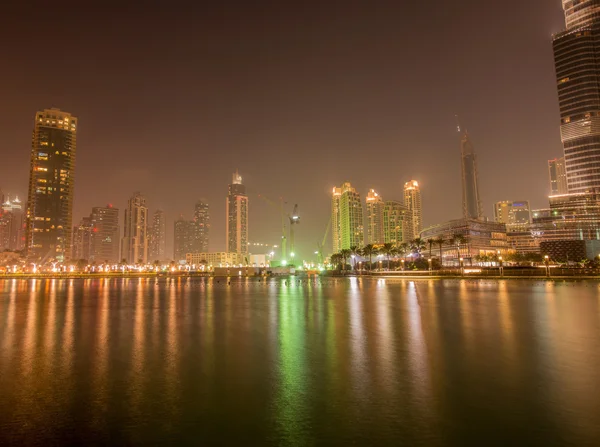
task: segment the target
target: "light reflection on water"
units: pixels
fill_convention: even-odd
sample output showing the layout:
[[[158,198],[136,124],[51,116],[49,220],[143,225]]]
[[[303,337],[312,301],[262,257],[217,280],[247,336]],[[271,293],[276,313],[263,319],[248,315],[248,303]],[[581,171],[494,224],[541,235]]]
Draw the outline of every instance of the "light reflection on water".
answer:
[[[600,360],[600,285],[595,282],[458,281],[367,279],[252,280],[168,279],[126,279],[70,280],[0,280],[0,444],[68,444],[89,442],[117,444],[227,444],[298,445],[330,444],[487,445],[490,438],[497,444],[592,445],[600,442],[600,395],[596,389]]]

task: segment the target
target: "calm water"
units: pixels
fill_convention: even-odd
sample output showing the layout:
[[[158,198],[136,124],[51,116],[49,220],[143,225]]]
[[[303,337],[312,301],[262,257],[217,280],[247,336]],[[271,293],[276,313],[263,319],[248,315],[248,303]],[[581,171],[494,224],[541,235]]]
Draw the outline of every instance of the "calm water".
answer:
[[[600,445],[600,283],[487,282],[326,279],[287,284],[282,280],[238,280],[228,284],[209,279],[175,280],[97,279],[89,280],[0,280],[0,445],[106,444],[281,445]]]

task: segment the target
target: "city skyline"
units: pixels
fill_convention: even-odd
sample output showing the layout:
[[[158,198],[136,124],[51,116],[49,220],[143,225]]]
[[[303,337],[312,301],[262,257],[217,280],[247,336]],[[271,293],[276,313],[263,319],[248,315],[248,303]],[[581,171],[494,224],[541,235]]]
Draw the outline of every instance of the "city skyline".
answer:
[[[505,20],[488,30],[467,18],[491,14],[471,1],[450,7],[440,2],[440,10],[449,13],[456,26],[469,22],[471,29],[450,28],[434,17],[438,30],[450,40],[441,44],[462,46],[470,56],[462,61],[446,60],[443,48],[433,50],[439,70],[451,70],[446,92],[428,82],[413,85],[416,94],[407,96],[401,81],[412,81],[398,76],[399,55],[417,55],[399,42],[417,29],[395,30],[384,16],[397,17],[402,7],[392,7],[381,13],[365,12],[386,34],[374,34],[350,57],[343,56],[347,44],[334,42],[327,33],[330,23],[325,17],[315,24],[315,35],[339,55],[339,64],[361,62],[365,83],[328,67],[318,79],[314,70],[327,60],[318,51],[310,61],[308,78],[298,79],[292,76],[299,54],[314,47],[303,47],[281,66],[269,59],[269,68],[281,69],[280,85],[262,81],[257,71],[251,71],[247,82],[266,98],[261,114],[253,114],[259,97],[249,93],[240,79],[225,78],[232,92],[217,103],[208,91],[211,112],[196,107],[177,85],[162,90],[164,74],[141,76],[147,89],[158,89],[155,100],[173,117],[177,138],[175,145],[158,131],[151,136],[144,130],[164,120],[154,105],[144,112],[147,102],[141,90],[135,89],[118,101],[105,91],[102,96],[84,90],[84,82],[58,88],[53,73],[43,87],[29,82],[29,93],[0,122],[9,136],[0,185],[6,192],[24,197],[23,152],[27,153],[33,111],[53,104],[78,116],[84,125],[78,135],[79,152],[73,222],[79,222],[93,207],[110,202],[123,211],[130,191],[140,190],[147,197],[150,210],[165,209],[169,239],[167,252],[172,252],[172,227],[175,217],[189,209],[201,197],[206,197],[214,217],[210,251],[224,250],[222,191],[233,168],[243,169],[251,200],[254,193],[271,193],[301,206],[304,220],[296,238],[309,246],[321,239],[329,216],[327,195],[330,188],[348,179],[363,194],[373,187],[385,197],[398,197],[403,187],[400,179],[417,178],[423,185],[424,227],[460,216],[460,180],[454,175],[458,166],[453,114],[460,113],[464,125],[476,135],[484,209],[501,200],[524,196],[537,209],[546,205],[547,176],[543,161],[563,155],[557,123],[558,109],[550,35],[565,28],[559,2],[534,1],[523,7],[519,18],[501,12],[498,5],[485,5]],[[252,241],[275,242],[280,236],[279,213],[254,200]],[[539,154],[538,160],[521,160],[522,177],[499,187],[497,171],[508,170],[509,160],[524,152]],[[493,59],[473,38],[493,40],[494,33],[507,27],[516,30],[514,40],[494,43]],[[152,52],[139,41],[125,42],[123,52],[113,57],[125,57],[134,45],[142,45],[141,63],[132,65],[125,78],[144,69]],[[159,50],[156,57],[166,58],[172,73],[203,71],[197,66],[187,67],[183,58]],[[524,62],[521,84],[497,77],[503,66]],[[102,79],[83,69],[81,79],[101,80],[98,91],[109,89],[115,81],[109,64],[104,67]],[[407,112],[420,109],[433,98],[443,106],[426,120],[411,118]],[[366,151],[391,163],[367,163],[360,174],[355,171]],[[510,105],[518,99],[524,103],[516,113],[536,116],[536,124],[517,119]],[[102,117],[112,104],[126,104],[133,113],[114,112],[110,122]],[[234,41],[226,41],[233,45],[232,64],[242,64],[245,52],[238,50]],[[288,84],[308,89],[307,94],[287,96]],[[219,75],[200,78],[220,92]],[[426,7],[414,5],[409,7],[417,18],[425,19]],[[348,25],[357,21],[365,11],[348,11]],[[427,73],[427,62],[416,58],[415,72]],[[289,35],[280,28],[267,27],[268,36]],[[344,88],[332,89],[331,76],[346,82]],[[288,181],[289,168],[300,174],[298,183]],[[264,56],[274,55],[259,42],[253,41]],[[493,104],[494,118],[480,112]],[[528,79],[535,80],[535,88],[519,86]],[[425,50],[437,40],[433,37],[421,44]],[[370,55],[385,41],[380,57]],[[186,92],[192,85],[187,77],[181,84]],[[127,29],[120,21],[115,26],[117,34]],[[302,98],[316,99],[323,96],[323,102],[309,103]],[[235,103],[234,115],[223,115]],[[341,36],[349,35],[346,26],[340,27]],[[21,50],[26,51],[33,42],[25,41]],[[7,99],[16,98],[13,92],[5,91]],[[517,41],[524,48],[514,53]],[[3,75],[11,82],[11,69]],[[135,19],[130,26],[142,27]],[[8,52],[9,61],[18,53]],[[301,180],[308,173],[311,182]],[[202,175],[195,176],[198,165]],[[340,158],[348,150],[349,157]]]

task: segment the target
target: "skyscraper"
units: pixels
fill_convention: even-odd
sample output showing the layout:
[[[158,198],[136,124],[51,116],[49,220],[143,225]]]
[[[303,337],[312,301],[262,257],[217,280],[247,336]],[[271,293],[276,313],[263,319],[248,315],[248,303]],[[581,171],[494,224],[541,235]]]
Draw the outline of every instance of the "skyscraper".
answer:
[[[550,184],[550,195],[563,195],[568,193],[568,191],[564,157],[554,159],[548,161]]]
[[[553,43],[561,123],[561,138],[564,149],[568,193],[581,193],[600,187],[600,2],[596,0],[562,0],[567,30],[555,35]]]
[[[122,240],[122,246],[121,255],[129,264],[138,263],[147,263],[148,259],[148,234],[147,230],[148,220],[148,209],[146,205],[146,199],[140,192],[136,192],[129,200],[127,209],[125,210],[124,229],[124,236]]]
[[[76,133],[77,119],[68,113],[52,108],[36,113],[32,142],[29,188],[26,217],[26,247],[29,260],[37,262],[55,260],[61,263],[70,257],[72,237],[72,214],[74,187],[74,175],[76,152]]]
[[[194,240],[192,246],[193,253],[207,253],[209,250],[210,222],[209,206],[204,200],[200,200],[195,204],[194,217]]]
[[[532,220],[530,205],[528,201],[502,201],[496,203],[494,206],[494,217],[496,222],[506,224],[508,232],[520,231],[526,231]]]
[[[92,226],[91,217],[83,217],[78,225],[75,226],[73,230],[73,238],[71,259],[76,260],[90,260],[91,245],[92,237]]]
[[[384,213],[385,205],[381,196],[373,189],[368,192],[366,200],[368,231],[368,243],[378,245],[384,243]]]
[[[248,198],[245,187],[242,183],[242,178],[237,171],[233,176],[233,180],[229,187],[228,196],[226,202],[226,218],[227,252],[240,254],[244,255],[248,255]]]
[[[180,216],[181,217],[174,222],[174,260],[178,262],[181,261],[185,261],[186,255],[193,252],[193,246],[195,235],[195,225],[194,221],[189,221]]]
[[[16,197],[12,201],[8,196],[2,206],[2,211],[0,212],[3,216],[6,234],[5,233],[6,243],[1,249],[7,249],[13,251],[20,251],[24,249],[25,245],[25,220],[22,204],[18,197]]]
[[[156,210],[153,215],[152,225],[150,233],[149,261],[153,262],[157,260],[164,261],[166,256],[166,220],[164,211],[160,210]]]
[[[104,207],[94,207],[91,212],[92,236],[90,255],[90,260],[94,262],[101,263],[107,262],[112,263],[116,263],[120,261],[120,239],[119,210],[110,204]]]
[[[411,239],[419,238],[422,227],[422,208],[421,193],[419,184],[416,180],[412,180],[404,184],[404,191],[405,205],[408,211],[411,221],[411,228],[412,234]]]
[[[461,152],[463,207],[463,217],[473,219],[479,219],[483,218],[482,204],[479,191],[477,163],[474,147],[467,132],[465,132],[461,140]]]
[[[332,204],[332,228],[333,248],[335,253],[343,249],[349,249],[354,246],[361,247],[364,245],[364,236],[363,213],[362,205],[359,193],[352,187],[350,183],[346,182],[341,187],[333,189]]]
[[[414,233],[412,229],[412,216],[404,204],[397,201],[386,201],[384,208],[384,243],[391,243],[396,246],[398,246],[404,242],[408,242],[414,238]]]

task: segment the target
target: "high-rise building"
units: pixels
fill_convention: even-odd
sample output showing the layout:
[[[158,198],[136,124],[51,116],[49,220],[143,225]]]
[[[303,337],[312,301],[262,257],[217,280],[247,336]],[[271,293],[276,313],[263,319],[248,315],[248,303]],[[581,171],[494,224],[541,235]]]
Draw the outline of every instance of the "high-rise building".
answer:
[[[527,229],[532,220],[531,209],[528,201],[502,201],[496,203],[494,206],[494,217],[496,222],[506,224],[508,233]]]
[[[561,138],[564,149],[568,193],[582,193],[600,187],[600,2],[596,0],[562,0],[567,29],[554,36],[553,43],[561,123]]]
[[[194,253],[207,253],[209,246],[210,224],[210,220],[209,205],[203,200],[201,200],[196,203],[194,213],[194,239],[192,249]],[[247,201],[246,203],[246,209],[247,207]]]
[[[120,239],[119,210],[110,204],[104,207],[96,207],[92,208],[91,218],[92,230],[92,237],[90,255],[90,261],[100,263],[108,262],[109,263],[116,263],[120,261]]]
[[[350,183],[346,182],[341,187],[333,189],[332,204],[332,232],[334,253],[344,249],[349,249],[354,246],[361,247],[364,245],[364,235],[363,212],[360,194],[352,187]]]
[[[150,237],[149,260],[152,262],[157,261],[164,261],[166,258],[166,220],[164,211],[160,210],[156,210],[153,215],[152,225],[150,233]]]
[[[229,185],[228,196],[226,202],[226,220],[227,252],[248,255],[248,198],[245,187],[242,183],[242,178],[237,171],[233,176],[232,184]]]
[[[483,218],[482,202],[479,191],[477,161],[473,144],[467,132],[462,135],[461,144],[461,152],[463,207],[463,216],[468,219],[479,219]]]
[[[372,188],[368,193],[366,199],[368,234],[368,241],[370,244],[379,245],[384,243],[384,214],[385,204],[381,196]]]
[[[148,209],[146,205],[146,198],[137,192],[129,199],[127,209],[125,210],[124,229],[124,236],[122,240],[121,256],[130,264],[137,263],[147,263],[148,259],[148,233],[147,229],[148,223]]]
[[[76,260],[90,260],[92,237],[92,222],[91,217],[83,217],[78,225],[73,228],[73,238],[71,259]]]
[[[408,242],[413,239],[414,233],[412,227],[412,216],[404,204],[397,201],[386,201],[384,205],[384,214],[383,218],[384,222],[384,243],[391,243],[398,246],[404,242]]]
[[[411,240],[419,237],[422,229],[422,204],[420,187],[418,181],[412,180],[404,184],[404,191],[405,205],[408,211],[411,221],[411,229],[412,231]]]
[[[68,259],[71,253],[72,231],[72,213],[75,175],[76,141],[77,119],[68,113],[52,108],[36,113],[32,142],[29,188],[26,217],[26,248],[29,259],[36,262],[55,261],[62,262]]]
[[[174,260],[178,262],[186,260],[186,255],[194,252],[193,247],[195,235],[195,228],[194,221],[189,221],[181,217],[174,222]]]
[[[560,195],[567,194],[568,192],[566,173],[565,164],[565,157],[554,159],[548,161],[550,184],[550,195]]]
[[[25,245],[25,218],[22,203],[17,196],[12,200],[8,197],[6,197],[6,202],[2,203],[2,208],[0,212],[2,214],[5,242],[4,244],[0,243],[0,247],[13,251],[20,251],[24,249]]]

